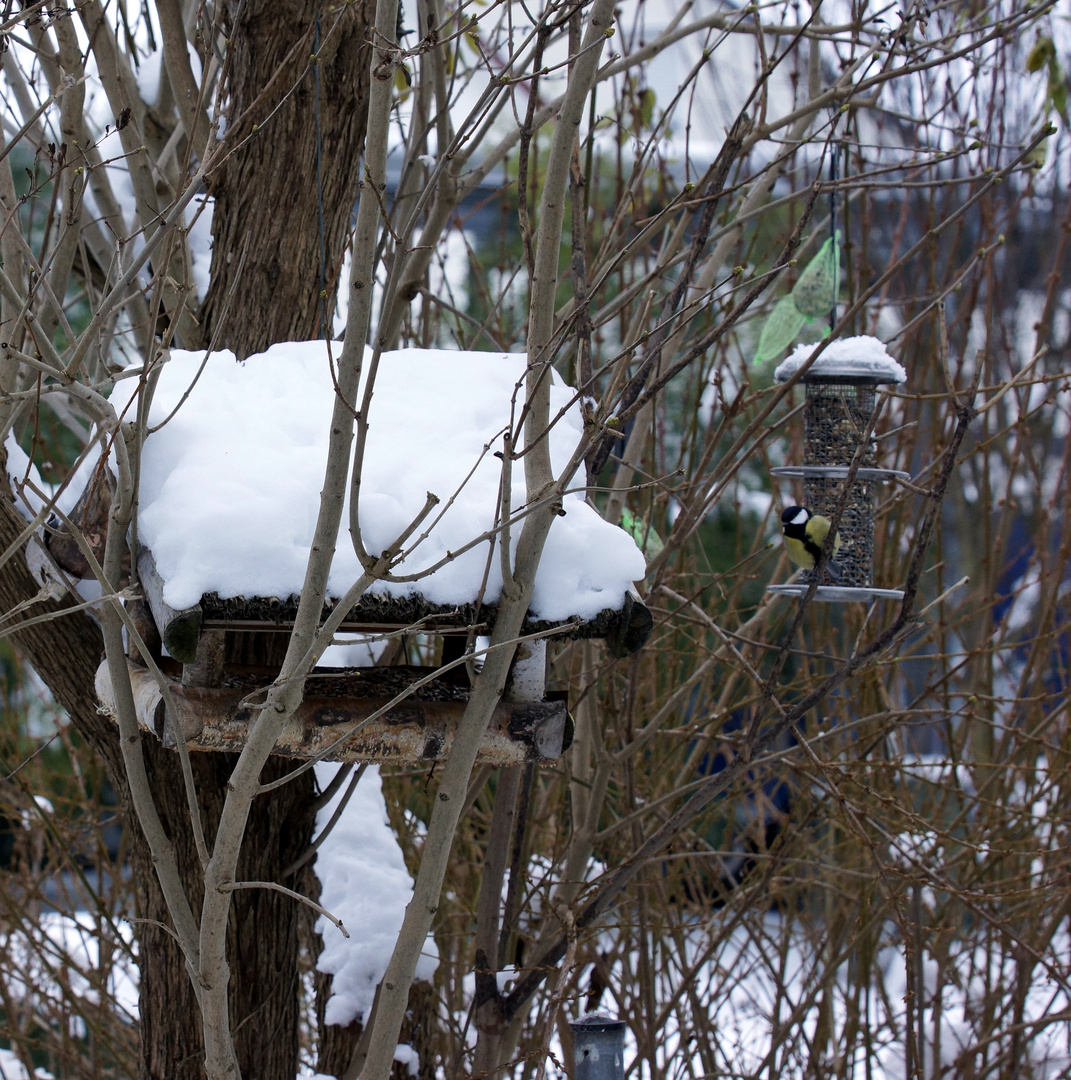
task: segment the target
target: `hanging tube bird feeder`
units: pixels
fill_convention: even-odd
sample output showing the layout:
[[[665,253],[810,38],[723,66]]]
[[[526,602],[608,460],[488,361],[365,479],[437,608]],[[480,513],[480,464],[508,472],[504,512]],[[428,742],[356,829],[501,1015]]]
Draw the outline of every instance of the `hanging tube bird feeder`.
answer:
[[[772,475],[803,480],[806,508],[833,521],[841,510],[837,527],[840,543],[836,559],[840,572],[837,584],[820,584],[815,591],[815,600],[840,603],[902,598],[903,590],[876,588],[873,583],[875,490],[877,485],[898,477],[909,478],[907,472],[879,467],[873,436],[879,385],[905,383],[906,370],[888,354],[882,342],[864,335],[831,343],[799,380],[805,390],[804,421],[805,425],[804,464],[772,468]],[[775,382],[787,382],[809,359],[817,345],[802,345],[774,371]],[[795,583],[768,586],[768,591],[784,595],[803,596],[811,586],[808,579]]]

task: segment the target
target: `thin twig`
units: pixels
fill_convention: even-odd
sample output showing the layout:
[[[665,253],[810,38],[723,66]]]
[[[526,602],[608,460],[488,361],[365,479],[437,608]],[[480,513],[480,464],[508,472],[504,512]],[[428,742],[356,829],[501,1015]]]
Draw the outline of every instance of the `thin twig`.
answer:
[[[220,883],[217,887],[221,892],[230,892],[248,889],[264,889],[279,892],[300,902],[311,908],[334,924],[346,939],[351,937],[341,920],[332,914],[315,901],[293,890],[274,882],[260,881],[243,881],[241,882]]]

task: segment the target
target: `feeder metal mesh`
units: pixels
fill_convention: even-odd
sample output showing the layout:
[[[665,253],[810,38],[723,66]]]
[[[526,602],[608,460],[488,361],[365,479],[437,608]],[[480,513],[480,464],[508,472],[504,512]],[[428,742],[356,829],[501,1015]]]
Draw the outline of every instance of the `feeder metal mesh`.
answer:
[[[878,464],[872,441],[865,438],[874,414],[875,390],[873,384],[831,380],[806,381],[805,434],[805,462],[809,465],[850,465],[859,447],[864,446],[860,467],[873,468]],[[873,583],[874,483],[857,479],[851,485],[838,527],[841,544],[836,560],[842,571],[840,585],[869,588]],[[842,497],[845,481],[828,478],[806,478],[804,484],[807,504],[812,511],[832,518]]]
[[[805,435],[805,460],[808,464],[831,465],[849,465],[863,439],[874,413],[875,395],[874,386],[837,382],[806,382]],[[876,467],[877,461],[873,445],[867,445],[861,467]]]
[[[857,481],[852,484],[838,527],[841,544],[835,560],[842,571],[836,583],[844,586],[864,588],[873,585],[873,539],[874,483],[865,481]],[[807,506],[815,513],[832,518],[836,511],[845,486],[844,481],[826,478],[807,478],[804,482]]]

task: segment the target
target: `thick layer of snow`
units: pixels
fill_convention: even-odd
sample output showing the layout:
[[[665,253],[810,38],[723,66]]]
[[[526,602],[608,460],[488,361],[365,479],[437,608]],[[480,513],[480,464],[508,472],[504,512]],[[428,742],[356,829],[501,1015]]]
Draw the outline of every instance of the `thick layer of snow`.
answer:
[[[224,597],[257,595],[286,597],[301,591],[323,481],[334,389],[325,341],[281,343],[239,365],[230,352],[204,354],[175,351],[163,369],[151,408],[150,424],[161,424],[189,393],[175,415],[145,440],[139,519],[140,538],[153,552],[169,605],[185,609],[213,590]],[[430,534],[395,573],[420,572],[492,529],[500,495],[502,432],[517,417],[525,367],[524,355],[406,350],[383,355],[370,412],[370,429],[361,483],[360,520],[364,543],[372,554],[385,550],[419,513],[429,491],[440,497]],[[644,558],[631,538],[575,494],[566,496],[548,537],[533,599],[532,612],[543,619],[589,618],[606,608],[619,607],[629,586],[646,572]],[[399,596],[418,591],[433,603],[450,605],[474,600],[487,570],[485,601],[496,602],[502,588],[498,555],[488,562],[489,544],[483,541],[416,584],[378,583],[374,590]],[[329,595],[340,598],[360,576],[361,568],[349,536],[346,509],[330,578]],[[563,470],[583,432],[580,411],[574,405],[549,432],[554,469]],[[525,503],[523,469],[518,462],[512,475],[511,500],[515,511]],[[573,392],[557,381],[552,389],[552,416],[569,405]],[[511,532],[514,545],[521,530],[518,523]]]
[[[343,922],[351,936],[346,939],[331,922],[321,916],[316,925],[325,945],[316,964],[319,970],[332,974],[332,994],[326,1006],[325,1023],[346,1025],[356,1018],[366,1018],[373,1002],[376,986],[386,969],[413,888],[397,839],[389,825],[377,766],[370,766],[361,778],[340,817],[317,851],[315,868],[322,887],[320,904]],[[430,979],[439,961],[434,940],[431,936],[416,972],[417,979]],[[348,779],[331,802],[317,813],[317,831],[324,829],[349,785]],[[340,765],[318,764],[315,769],[321,788],[327,787]]]
[[[872,336],[863,335],[836,340],[830,343],[808,371],[808,375],[872,377],[881,382],[905,383],[907,378],[906,369],[888,354],[883,342]],[[803,366],[820,343],[798,345],[793,353],[777,367],[774,373],[775,381],[782,382],[787,381]]]

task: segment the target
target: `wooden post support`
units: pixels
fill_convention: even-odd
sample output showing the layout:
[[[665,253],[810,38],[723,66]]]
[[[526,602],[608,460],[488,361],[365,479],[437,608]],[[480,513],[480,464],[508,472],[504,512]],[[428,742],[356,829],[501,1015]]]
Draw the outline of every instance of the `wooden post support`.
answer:
[[[145,599],[149,606],[161,636],[164,647],[173,658],[184,664],[193,664],[197,658],[197,647],[201,635],[203,616],[200,605],[181,610],[172,609],[163,599],[164,583],[158,572],[151,551],[142,547],[138,554],[137,565]]]

